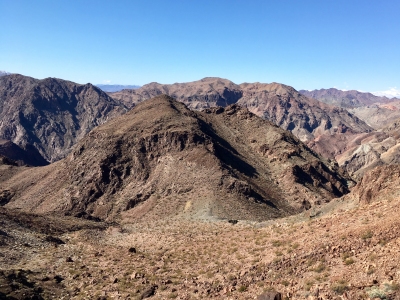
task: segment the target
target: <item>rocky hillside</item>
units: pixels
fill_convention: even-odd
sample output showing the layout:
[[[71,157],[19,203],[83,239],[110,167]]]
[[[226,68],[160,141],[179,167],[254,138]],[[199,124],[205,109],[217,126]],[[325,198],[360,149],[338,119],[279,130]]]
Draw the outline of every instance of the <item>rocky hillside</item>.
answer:
[[[225,106],[235,103],[248,108],[252,112],[274,123],[283,128],[291,131],[303,141],[309,141],[324,133],[345,132],[351,131],[356,133],[367,132],[371,130],[369,126],[359,119],[343,109],[332,107],[315,100],[305,97],[289,86],[277,83],[267,84],[255,83],[238,85],[226,79],[209,77],[201,80],[187,83],[177,83],[170,85],[164,85],[156,83],[152,83],[135,90],[124,90],[110,95],[129,107],[155,96],[162,94],[166,94],[186,104],[190,108],[198,110],[216,106]]]
[[[67,81],[53,78],[40,80],[16,74],[0,77],[0,138],[11,141],[26,150],[30,147],[34,147],[46,161],[53,162],[67,156],[72,146],[94,127],[104,123],[111,118],[125,113],[125,107],[111,98],[104,92],[90,84],[82,85]]]
[[[67,158],[48,166],[18,171],[16,175],[3,181],[0,186],[5,198],[6,207],[36,212],[59,212],[83,217],[113,220],[121,218],[155,220],[162,218],[180,217],[206,220],[217,218],[263,220],[294,214],[329,201],[348,192],[348,186],[351,182],[334,163],[323,160],[290,133],[236,105],[231,105],[225,108],[213,108],[200,112],[191,111],[184,105],[167,96],[160,96],[142,103],[126,114],[96,128],[83,138]],[[7,166],[7,174],[16,168]]]
[[[154,222],[134,223],[130,222],[118,223],[95,222],[65,216],[32,214],[0,207],[0,298],[27,299],[130,299],[282,299],[301,300],[400,299],[400,272],[397,265],[400,260],[400,223],[399,170],[388,170],[369,175],[368,180],[358,184],[359,188],[375,188],[364,202],[353,191],[345,196],[355,200],[338,199],[295,216],[259,223],[243,221],[216,220],[212,222],[200,222],[171,218],[160,218]]]
[[[388,201],[400,197],[400,190],[399,186],[400,182],[400,165],[398,164],[379,166],[368,171],[365,174],[353,189],[352,193],[345,197],[354,199],[364,204],[370,204],[371,202]]]

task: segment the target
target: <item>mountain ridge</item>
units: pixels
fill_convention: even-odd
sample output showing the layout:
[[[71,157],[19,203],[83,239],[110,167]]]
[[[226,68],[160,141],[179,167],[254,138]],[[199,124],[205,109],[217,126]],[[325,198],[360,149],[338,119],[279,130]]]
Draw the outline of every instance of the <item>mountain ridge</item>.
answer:
[[[291,87],[277,83],[266,84],[258,83],[245,83],[238,85],[229,80],[216,77],[207,77],[194,82],[169,84],[149,83],[136,90],[127,90],[109,94],[115,99],[122,102],[128,107],[132,107],[141,102],[157,95],[166,94],[184,103],[191,109],[199,110],[217,106],[225,106],[236,103],[249,108],[252,112],[269,120],[285,129],[292,131],[303,141],[309,141],[323,133],[331,133],[335,131],[342,131],[351,130],[358,133],[372,131],[370,127],[361,120],[342,109],[332,107],[304,96]]]
[[[127,113],[95,128],[80,141],[68,157],[48,166],[33,169],[26,169],[1,184],[1,188],[10,192],[6,207],[39,213],[61,213],[111,220],[117,218],[138,219],[161,218],[178,214],[185,218],[218,218],[264,220],[293,214],[323,203],[348,192],[348,185],[352,180],[333,163],[323,159],[313,152],[290,133],[256,116],[238,105],[231,105],[225,108],[211,108],[203,112],[190,111],[184,104],[162,95],[142,103]]]

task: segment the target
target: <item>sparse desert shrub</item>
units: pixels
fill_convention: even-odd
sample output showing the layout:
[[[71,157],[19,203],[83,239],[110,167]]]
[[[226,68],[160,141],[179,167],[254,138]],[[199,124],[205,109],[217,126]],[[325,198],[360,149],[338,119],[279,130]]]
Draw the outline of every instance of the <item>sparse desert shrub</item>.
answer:
[[[379,243],[381,246],[385,246],[388,242],[386,239],[381,239],[379,242]]]
[[[313,270],[315,272],[319,273],[323,272],[326,268],[324,264],[323,263],[319,263]]]
[[[348,252],[344,252],[342,255],[342,260],[344,260],[351,257],[352,255],[352,253]]]
[[[349,289],[349,288],[346,281],[342,280],[339,281],[335,283],[331,286],[331,290],[337,294],[342,294]]]
[[[370,230],[367,231],[361,235],[361,238],[364,240],[371,239],[373,236],[373,232]]]
[[[168,298],[173,299],[177,298],[178,296],[179,295],[175,292],[174,292],[170,294],[169,293]]]
[[[381,299],[387,299],[387,296],[385,291],[381,290],[377,287],[372,287],[366,292],[369,298],[372,299],[376,298]]]
[[[372,255],[368,255],[370,256],[368,257],[370,261],[374,261],[379,258],[378,257],[376,254],[370,254]]]
[[[310,280],[308,282],[307,280],[304,286],[305,290],[308,291],[310,290],[314,283],[314,281]]]
[[[373,268],[369,268],[367,271],[367,274],[370,275],[374,273],[375,272],[375,268],[371,267]]]
[[[355,262],[353,258],[348,258],[344,260],[344,264],[346,265],[350,265],[354,263]]]
[[[282,285],[287,286],[291,283],[290,282],[286,280],[283,280],[282,283]]]
[[[314,258],[310,258],[312,259],[309,259],[305,262],[307,262],[307,266],[310,267],[316,263],[316,259]]]
[[[271,242],[272,246],[276,247],[280,247],[285,244],[284,243],[284,242],[279,240],[274,240]]]
[[[391,290],[394,291],[400,291],[400,284],[396,282],[394,282],[388,285]]]
[[[247,286],[242,285],[242,286],[239,287],[238,291],[242,293],[243,292],[247,291]]]

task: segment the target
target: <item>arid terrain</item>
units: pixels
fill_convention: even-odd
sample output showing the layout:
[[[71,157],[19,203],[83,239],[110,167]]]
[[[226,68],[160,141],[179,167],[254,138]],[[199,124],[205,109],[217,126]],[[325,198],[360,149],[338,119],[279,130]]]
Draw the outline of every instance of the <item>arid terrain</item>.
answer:
[[[186,84],[162,85],[152,83],[136,90],[125,90],[112,94],[114,99],[91,85],[78,85],[56,79],[37,80],[19,75],[4,75],[0,80],[3,84],[2,113],[7,116],[7,110],[14,116],[30,116],[33,123],[21,122],[21,118],[3,118],[3,128],[12,128],[12,120],[18,120],[18,134],[8,129],[2,133],[11,137],[0,142],[0,299],[310,299],[400,299],[400,222],[398,218],[400,199],[400,173],[398,149],[399,121],[391,122],[375,130],[343,108],[334,107],[302,95],[292,88],[281,84],[235,84],[227,80],[209,78]],[[44,112],[46,117],[42,123],[38,121]],[[39,164],[28,159],[43,159]]]
[[[0,292],[11,296],[26,295],[39,295],[45,299],[143,299],[149,297],[153,299],[254,299],[262,294],[274,291],[281,293],[283,299],[400,299],[400,272],[398,264],[400,258],[399,227],[399,168],[387,173],[384,169],[379,175],[372,173],[369,178],[370,183],[375,181],[387,183],[379,189],[375,184],[361,182],[356,191],[372,189],[367,199],[355,192],[345,197],[295,216],[264,222],[216,220],[210,221],[190,221],[172,217],[151,222],[144,220],[128,221],[118,224],[87,221],[69,217],[38,216],[1,208],[1,263]]]

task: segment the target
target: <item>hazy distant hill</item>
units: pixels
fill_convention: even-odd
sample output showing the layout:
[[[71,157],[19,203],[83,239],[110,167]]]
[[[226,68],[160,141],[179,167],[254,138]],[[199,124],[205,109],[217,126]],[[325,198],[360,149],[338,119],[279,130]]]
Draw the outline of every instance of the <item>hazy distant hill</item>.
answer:
[[[376,129],[382,128],[388,125],[392,122],[400,118],[400,99],[396,98],[390,98],[383,96],[378,96],[365,92],[361,92],[354,90],[344,91],[333,88],[328,89],[323,89],[310,91],[302,90],[298,91],[302,94],[306,96],[320,101],[325,103],[344,108],[365,122],[370,126]]]
[[[395,98],[394,99],[390,99],[384,96],[383,97],[377,96],[367,92],[361,92],[356,90],[352,90],[344,91],[333,88],[327,89],[322,89],[310,91],[304,90],[300,90],[299,92],[304,95],[308,97],[316,99],[325,103],[341,107],[347,108],[351,108],[363,106],[370,105],[377,103],[385,103],[397,100],[400,100]]]
[[[0,76],[10,75],[11,73],[4,71],[0,71]]]
[[[113,85],[97,84],[96,86],[103,90],[103,91],[108,92],[115,92],[120,91],[126,89],[137,89],[141,87],[137,85]]]

